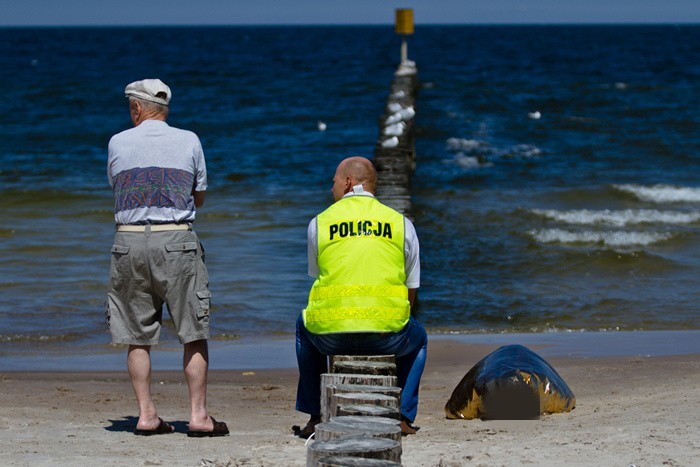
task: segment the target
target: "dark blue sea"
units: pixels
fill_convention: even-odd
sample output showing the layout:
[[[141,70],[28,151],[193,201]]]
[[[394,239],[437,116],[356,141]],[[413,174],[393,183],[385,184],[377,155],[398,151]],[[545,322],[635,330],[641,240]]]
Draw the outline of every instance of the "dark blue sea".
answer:
[[[412,181],[413,218],[421,241],[422,275],[417,315],[433,333],[510,333],[700,330],[700,26],[418,26],[408,42],[409,57],[417,63],[420,86],[416,107],[417,166]],[[136,79],[159,77],[173,88],[170,124],[197,132],[203,144],[209,172],[207,203],[198,213],[195,226],[205,246],[213,296],[213,341],[241,341],[252,338],[292,338],[296,316],[305,305],[311,279],[306,276],[306,226],[311,217],[329,205],[332,174],[338,162],[349,155],[372,156],[390,83],[399,61],[400,40],[390,26],[334,27],[69,28],[0,29],[0,355],[69,351],[111,351],[103,314],[113,230],[112,195],[106,179],[106,146],[111,135],[131,126],[123,86]],[[163,340],[176,348],[177,339],[169,326]]]

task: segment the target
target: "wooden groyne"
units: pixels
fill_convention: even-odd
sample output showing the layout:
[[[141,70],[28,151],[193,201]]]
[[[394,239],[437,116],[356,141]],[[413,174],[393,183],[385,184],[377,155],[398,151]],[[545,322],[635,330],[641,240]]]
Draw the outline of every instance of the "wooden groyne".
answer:
[[[315,439],[307,448],[307,466],[318,467],[367,465],[389,467],[400,466],[402,450],[400,419],[401,390],[397,385],[395,360],[393,356],[333,356],[330,372],[322,375],[321,390],[322,422],[316,426]],[[414,62],[403,59],[394,74],[383,115],[379,118],[379,134],[374,150],[373,162],[378,176],[376,195],[381,202],[410,217],[411,206],[410,179],[415,167],[415,138],[414,134],[415,102],[418,87],[417,70]]]
[[[374,150],[373,162],[378,174],[378,182],[376,196],[381,202],[410,217],[411,207],[410,181],[411,175],[415,168],[415,135],[414,131],[415,113],[415,103],[418,86],[417,70],[415,62],[408,60],[401,63],[395,72],[390,88],[390,93],[387,99],[383,114],[379,121],[379,134]]]

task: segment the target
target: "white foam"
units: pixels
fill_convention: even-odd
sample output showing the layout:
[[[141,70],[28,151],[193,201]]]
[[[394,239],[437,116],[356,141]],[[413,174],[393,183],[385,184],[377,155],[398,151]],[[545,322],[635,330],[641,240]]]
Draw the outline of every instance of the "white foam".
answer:
[[[628,225],[645,224],[689,224],[700,220],[700,212],[686,212],[651,210],[572,210],[568,211],[533,209],[533,213],[549,219],[570,224],[579,225],[610,225],[620,227]]]
[[[471,169],[480,167],[481,165],[477,157],[469,156],[460,153],[455,156],[455,162],[461,167]]]
[[[514,156],[526,158],[530,158],[535,157],[541,155],[542,151],[537,147],[533,145],[525,144],[520,144],[511,147],[504,152],[508,154],[512,153]]]
[[[503,148],[498,148],[494,147],[485,141],[473,139],[453,138],[448,139],[446,143],[448,150],[455,151],[461,151],[486,155],[493,157],[520,158],[528,159],[539,156],[543,153],[538,147],[528,144],[519,144]]]
[[[452,138],[447,139],[447,148],[451,150],[472,151],[483,148],[488,147],[488,143],[478,140],[470,139]]]
[[[612,247],[644,246],[666,240],[672,238],[673,234],[666,232],[638,232],[616,231],[599,232],[593,231],[572,231],[561,229],[544,229],[542,230],[532,230],[528,232],[537,242],[544,243],[588,243],[601,244]]]
[[[666,203],[691,202],[691,203],[700,202],[700,188],[684,187],[677,187],[659,184],[651,186],[647,186],[631,184],[623,184],[619,185],[613,185],[614,188],[620,191],[631,194],[641,200],[659,204]]]

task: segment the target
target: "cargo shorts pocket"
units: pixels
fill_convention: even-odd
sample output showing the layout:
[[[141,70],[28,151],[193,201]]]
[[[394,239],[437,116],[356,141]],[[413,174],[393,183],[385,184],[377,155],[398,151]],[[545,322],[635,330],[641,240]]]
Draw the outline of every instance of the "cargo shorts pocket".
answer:
[[[169,277],[188,275],[194,275],[196,272],[197,242],[182,242],[180,243],[165,244],[166,256],[166,272]]]
[[[197,300],[196,315],[199,322],[205,321],[208,323],[210,314],[211,298],[211,292],[208,290],[196,291]]]
[[[128,255],[130,248],[129,246],[114,243],[112,247],[111,252],[111,257],[110,274],[114,279],[129,275],[131,270],[130,259]]]
[[[110,327],[111,309],[110,311],[109,299],[105,299],[104,304],[104,315],[106,324],[108,328]]]

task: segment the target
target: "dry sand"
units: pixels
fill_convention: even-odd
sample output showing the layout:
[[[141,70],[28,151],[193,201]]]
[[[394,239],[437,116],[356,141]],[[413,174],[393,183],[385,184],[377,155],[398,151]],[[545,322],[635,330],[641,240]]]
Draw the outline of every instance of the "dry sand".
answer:
[[[610,465],[621,466],[700,465],[700,361],[699,356],[587,358],[548,358],[578,398],[574,412],[545,416],[535,421],[511,422],[446,420],[443,408],[453,389],[471,366],[497,347],[488,345],[469,345],[448,340],[431,341],[422,387],[417,423],[421,428],[417,435],[403,438],[402,463],[407,466],[516,465]],[[160,415],[176,427],[176,434],[147,437],[134,437],[136,406],[126,372],[57,373],[10,372],[0,375],[0,465],[72,465],[283,466],[306,465],[305,441],[291,435],[291,425],[305,423],[307,416],[293,411],[297,376],[296,369],[251,371],[211,371],[208,404],[213,416],[228,423],[233,434],[222,438],[199,439],[185,437],[188,412],[186,387],[181,372],[155,372],[153,388]]]

